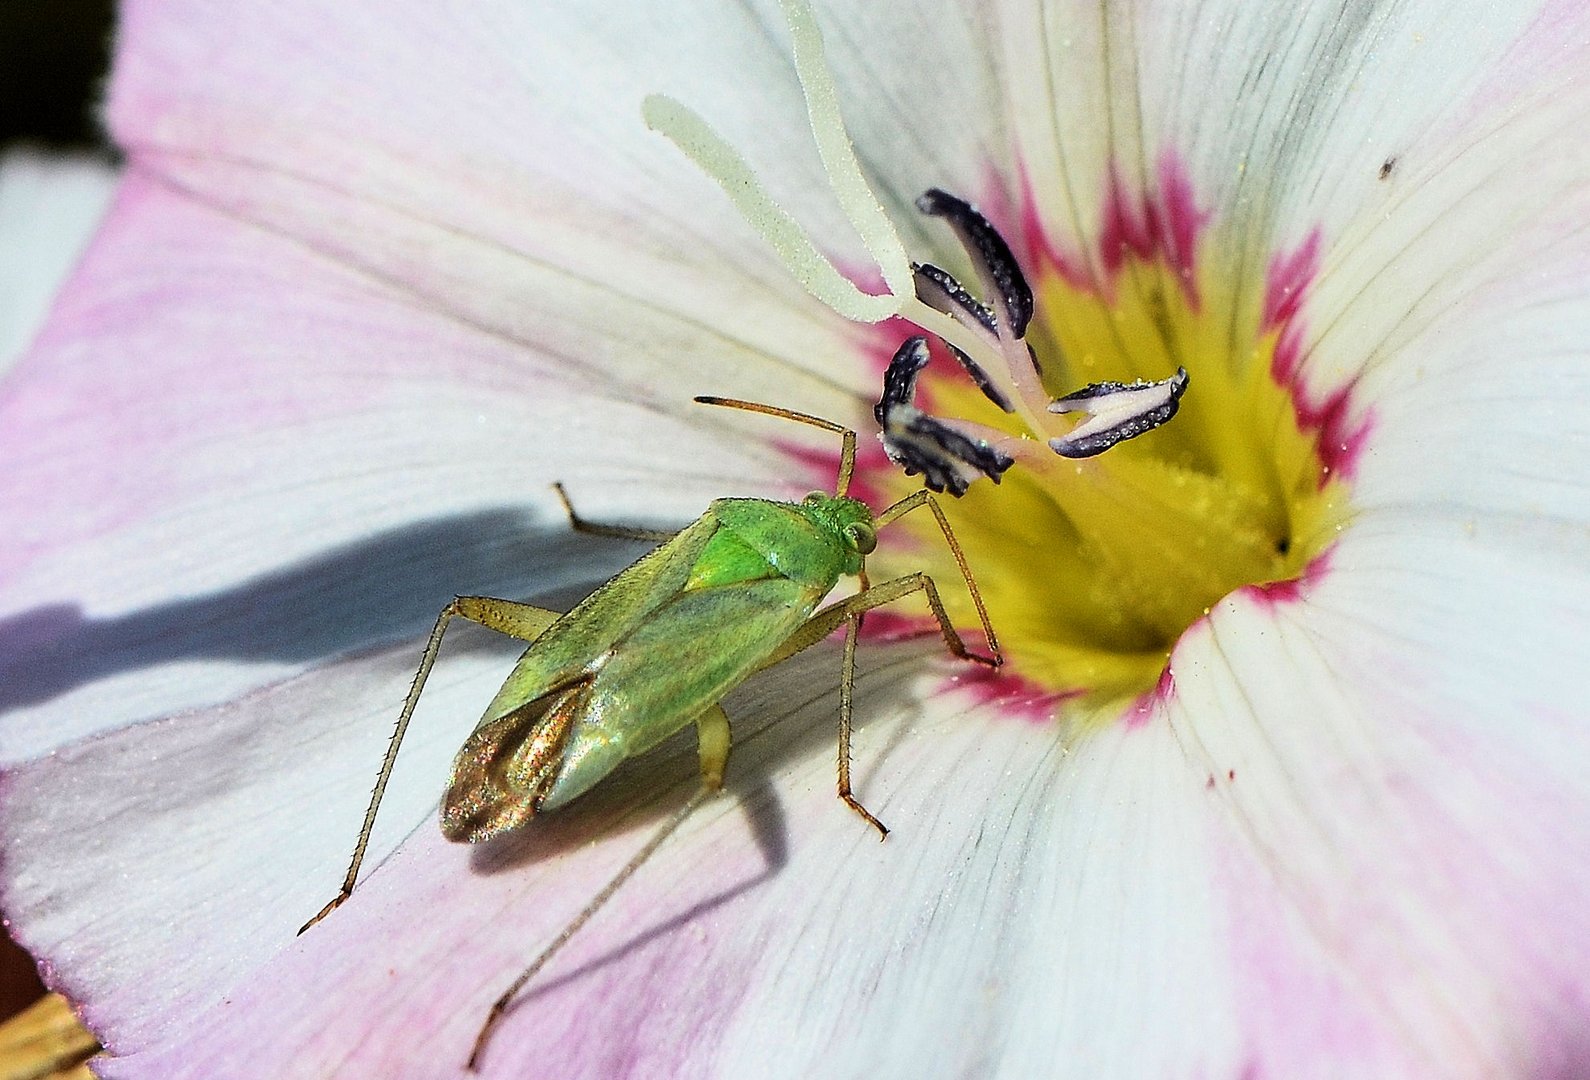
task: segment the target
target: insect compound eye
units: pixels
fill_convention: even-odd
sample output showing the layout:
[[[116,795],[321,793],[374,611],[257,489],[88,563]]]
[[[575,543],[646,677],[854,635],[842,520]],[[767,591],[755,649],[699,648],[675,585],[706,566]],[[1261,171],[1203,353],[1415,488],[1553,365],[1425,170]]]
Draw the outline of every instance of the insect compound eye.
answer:
[[[843,530],[844,534],[858,553],[865,555],[872,553],[876,547],[876,532],[871,525],[861,522],[855,522],[845,526]]]
[[[813,491],[804,496],[802,501],[803,505],[814,506],[828,502],[832,498],[828,493],[821,491]]]

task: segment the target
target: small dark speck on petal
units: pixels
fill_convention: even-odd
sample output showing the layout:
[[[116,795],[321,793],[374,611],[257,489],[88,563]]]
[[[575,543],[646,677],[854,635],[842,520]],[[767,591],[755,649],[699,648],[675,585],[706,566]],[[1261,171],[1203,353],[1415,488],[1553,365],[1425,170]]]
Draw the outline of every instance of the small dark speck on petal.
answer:
[[[1398,158],[1394,155],[1385,159],[1379,170],[1378,178],[1383,181],[1389,178],[1398,163]]]

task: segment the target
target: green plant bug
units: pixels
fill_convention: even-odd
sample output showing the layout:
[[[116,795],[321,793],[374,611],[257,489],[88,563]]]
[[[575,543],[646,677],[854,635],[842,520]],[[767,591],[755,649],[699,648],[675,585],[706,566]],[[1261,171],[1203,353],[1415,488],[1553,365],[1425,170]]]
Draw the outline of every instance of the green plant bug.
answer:
[[[515,829],[585,793],[627,759],[650,750],[691,723],[696,724],[702,787],[646,844],[496,1001],[481,1029],[468,1065],[471,1071],[512,998],[722,782],[730,747],[729,721],[719,701],[746,678],[813,645],[845,625],[839,714],[838,796],[884,837],[889,830],[852,795],[849,769],[856,640],[864,612],[921,591],[952,655],[997,669],[1004,659],[960,545],[932,494],[921,490],[877,513],[846,494],[855,467],[856,433],[836,423],[774,406],[718,397],[696,397],[699,403],[771,415],[842,435],[843,442],[834,495],[817,490],[796,503],[749,498],[718,499],[694,523],[676,533],[592,524],[578,517],[561,485],[554,485],[575,531],[663,542],[563,615],[516,601],[484,597],[456,597],[437,619],[388,745],[347,873],[337,895],[299,931],[308,930],[350,897],[407,726],[452,618],[461,617],[530,643],[454,761],[439,815],[447,839],[476,843]],[[924,505],[933,513],[976,607],[989,655],[971,652],[949,620],[932,579],[920,571],[872,585],[864,568],[880,528]],[[818,609],[841,576],[859,577],[859,592]]]

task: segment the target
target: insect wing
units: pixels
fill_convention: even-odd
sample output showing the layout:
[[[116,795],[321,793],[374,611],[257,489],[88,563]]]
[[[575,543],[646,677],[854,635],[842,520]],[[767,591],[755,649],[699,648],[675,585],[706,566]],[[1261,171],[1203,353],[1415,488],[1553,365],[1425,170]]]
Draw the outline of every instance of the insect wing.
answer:
[[[480,721],[482,727],[544,694],[548,688],[576,677],[677,594],[683,587],[698,556],[720,526],[709,513],[611,579],[551,626],[526,650]]]
[[[593,680],[588,674],[552,690],[478,726],[457,754],[442,804],[441,829],[449,840],[476,843],[522,824],[536,814],[556,778],[571,730],[586,707]]]

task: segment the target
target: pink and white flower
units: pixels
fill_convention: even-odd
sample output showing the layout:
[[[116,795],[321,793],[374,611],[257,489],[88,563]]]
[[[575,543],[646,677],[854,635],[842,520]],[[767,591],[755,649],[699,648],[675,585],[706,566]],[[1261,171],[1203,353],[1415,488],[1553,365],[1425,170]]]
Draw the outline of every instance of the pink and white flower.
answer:
[[[868,642],[858,691],[857,792],[895,831],[884,846],[832,797],[835,655],[819,648],[735,693],[729,781],[519,1000],[488,1049],[483,1075],[1572,1076],[1589,1069],[1590,734],[1577,664],[1590,618],[1590,232],[1590,6],[1097,4],[831,5],[817,13],[860,162],[914,257],[950,258],[954,243],[909,209],[929,186],[975,198],[1026,262],[1071,382],[1191,373],[1177,421],[1092,466],[1019,467],[959,505],[1015,674],[987,683],[938,662],[933,641]],[[488,1004],[695,785],[689,741],[663,750],[512,843],[475,851],[444,843],[431,818],[447,763],[507,666],[487,638],[460,638],[426,691],[354,898],[302,938],[293,933],[334,891],[424,629],[452,593],[568,598],[634,554],[571,539],[547,485],[561,479],[591,519],[679,525],[719,494],[800,494],[828,443],[689,404],[695,392],[763,399],[862,425],[892,340],[839,318],[805,292],[706,179],[641,121],[640,102],[657,91],[697,108],[840,267],[871,265],[829,197],[777,12],[766,5],[491,5],[403,1],[368,10],[307,0],[243,7],[135,0],[123,11],[108,118],[129,163],[109,217],[30,355],[0,384],[0,908],[106,1045],[106,1077],[457,1076]],[[1155,371],[1089,369],[1146,355],[1135,329],[1163,327]],[[1279,547],[1231,562],[1230,548],[1262,534]],[[935,405],[962,404],[948,376],[927,388]],[[881,491],[903,481],[880,460],[864,479]],[[1271,511],[1308,527],[1263,533]],[[1091,332],[1133,347],[1094,355]]]

